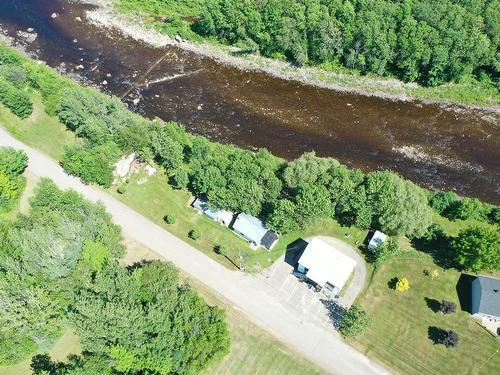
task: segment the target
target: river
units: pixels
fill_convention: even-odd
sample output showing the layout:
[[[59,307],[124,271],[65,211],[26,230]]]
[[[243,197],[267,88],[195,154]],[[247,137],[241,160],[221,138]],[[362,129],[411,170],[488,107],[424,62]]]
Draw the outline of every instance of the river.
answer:
[[[242,71],[177,47],[154,48],[113,31],[103,29],[86,22],[85,13],[89,6],[58,0],[0,0],[0,27],[31,55],[64,72],[78,75],[90,84],[97,85],[104,92],[119,96],[134,110],[146,116],[178,121],[190,131],[224,143],[230,143],[254,150],[265,146],[275,154],[288,159],[297,157],[304,152],[314,150],[318,155],[335,157],[344,164],[367,171],[390,169],[398,172],[421,185],[432,189],[453,190],[462,195],[477,197],[496,204],[500,204],[500,116],[484,111],[417,102],[396,101],[328,90],[276,78],[263,73]]]

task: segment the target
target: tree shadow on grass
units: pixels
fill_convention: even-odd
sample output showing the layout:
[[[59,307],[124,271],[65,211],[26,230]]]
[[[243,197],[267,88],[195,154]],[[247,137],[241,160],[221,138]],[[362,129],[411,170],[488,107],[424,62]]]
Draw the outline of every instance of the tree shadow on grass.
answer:
[[[426,297],[424,297],[424,301],[425,300],[428,307],[435,313],[439,312],[440,306],[441,305],[440,301]]]
[[[452,268],[457,266],[454,260],[454,254],[451,248],[451,239],[447,236],[442,236],[438,238],[433,240],[428,240],[424,238],[416,239],[412,239],[411,244],[418,250],[429,254],[433,259],[435,263],[441,267],[446,268]]]
[[[444,330],[440,328],[433,326],[429,326],[428,329],[428,338],[435,344],[439,344],[439,340],[440,338],[443,334]]]

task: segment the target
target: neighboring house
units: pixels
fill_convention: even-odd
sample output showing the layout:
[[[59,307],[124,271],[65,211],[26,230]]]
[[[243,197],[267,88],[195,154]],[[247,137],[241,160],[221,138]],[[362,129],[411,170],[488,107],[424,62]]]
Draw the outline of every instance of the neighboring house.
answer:
[[[500,279],[497,278],[479,275],[472,282],[472,296],[471,311],[474,316],[484,318],[495,321],[500,322]]]
[[[357,264],[355,260],[349,257],[325,242],[318,238],[314,238],[306,247],[298,262],[298,272],[302,273],[308,279],[321,288],[326,288],[332,295],[337,296],[344,286]]]
[[[274,247],[278,240],[278,236],[274,233],[266,228],[262,221],[255,217],[245,213],[240,213],[237,217],[232,227],[234,231],[252,244],[252,246],[256,248],[262,246],[270,251]]]
[[[200,213],[205,215],[211,219],[220,223],[228,227],[229,227],[233,219],[233,215],[230,211],[222,210],[223,209],[218,210],[214,210],[209,207],[208,201],[202,198],[198,198],[192,203],[192,207],[199,211]]]
[[[373,250],[384,243],[387,239],[387,235],[377,230],[374,233],[368,244],[368,249]]]

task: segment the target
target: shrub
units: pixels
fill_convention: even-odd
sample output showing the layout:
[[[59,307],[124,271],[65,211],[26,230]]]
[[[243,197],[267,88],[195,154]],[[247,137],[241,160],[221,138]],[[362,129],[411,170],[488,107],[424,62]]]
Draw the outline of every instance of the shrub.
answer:
[[[450,330],[440,330],[440,331],[436,339],[436,342],[445,346],[448,348],[457,346],[459,342],[459,338],[458,334],[454,331]]]
[[[201,238],[201,233],[196,229],[192,229],[188,234],[191,239],[196,241],[197,240],[200,238]]]
[[[220,255],[225,256],[227,253],[227,248],[223,245],[217,245],[215,248],[216,253]]]
[[[120,184],[117,189],[117,192],[120,194],[125,194],[127,189],[127,188],[126,184]]]
[[[344,337],[355,337],[361,334],[365,328],[370,324],[370,318],[368,314],[360,305],[354,304],[349,309],[340,322],[339,331]]]
[[[7,147],[5,148],[0,148],[0,171],[8,175],[18,176],[22,174],[28,165],[28,157],[24,151],[17,151],[12,148]]]
[[[168,224],[174,224],[176,221],[176,216],[173,214],[167,214],[164,219],[164,221]]]
[[[2,78],[0,78],[0,102],[4,105],[14,114],[20,118],[24,119],[28,117],[32,114],[33,110],[33,104],[28,94],[22,90],[9,83]]]
[[[439,311],[442,312],[444,314],[448,314],[455,313],[456,311],[456,305],[454,302],[450,301],[443,300],[440,302]]]
[[[395,286],[395,289],[400,292],[404,292],[410,289],[410,284],[407,278],[405,277],[401,278],[399,278]]]

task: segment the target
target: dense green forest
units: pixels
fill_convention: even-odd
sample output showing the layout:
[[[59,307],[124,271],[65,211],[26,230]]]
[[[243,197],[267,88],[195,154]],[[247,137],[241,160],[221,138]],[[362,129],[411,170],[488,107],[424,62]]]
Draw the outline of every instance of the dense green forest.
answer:
[[[205,195],[214,206],[238,212],[245,212],[261,217],[272,230],[282,233],[308,227],[315,219],[332,217],[344,225],[379,229],[390,235],[423,238],[428,235],[431,227],[433,210],[449,218],[472,219],[499,224],[499,207],[483,203],[473,198],[461,198],[453,193],[431,193],[390,171],[379,171],[366,174],[359,170],[347,168],[334,159],[317,157],[309,152],[296,160],[287,162],[274,156],[264,149],[255,153],[231,146],[210,142],[206,138],[189,134],[182,126],[157,120],[149,121],[131,112],[116,98],[110,98],[92,89],[81,87],[54,73],[45,67],[34,64],[6,47],[0,47],[0,66],[21,65],[29,77],[24,90],[35,89],[40,91],[48,111],[54,113],[62,123],[79,136],[78,143],[66,147],[61,163],[66,170],[89,183],[94,182],[106,187],[112,185],[114,165],[121,156],[135,152],[142,161],[154,160],[165,168],[173,186],[179,189],[189,189],[195,196]]]
[[[229,337],[223,311],[218,308],[208,306],[189,286],[180,284],[178,272],[172,264],[157,262],[145,262],[128,268],[118,265],[118,260],[124,253],[120,228],[114,225],[102,205],[90,203],[73,191],[60,191],[51,180],[42,179],[30,201],[32,209],[25,215],[19,215],[14,221],[0,221],[0,365],[15,364],[38,352],[46,352],[68,325],[76,332],[82,342],[83,354],[71,356],[67,363],[54,362],[45,354],[36,355],[31,362],[34,374],[195,374],[226,353],[229,346]],[[0,149],[0,172],[18,177],[26,167],[27,156],[12,149]],[[1,185],[0,196],[10,192]]]
[[[163,28],[166,32],[176,31],[190,38],[194,34],[214,38],[221,42],[239,46],[248,51],[258,51],[265,56],[288,60],[298,65],[321,65],[325,67],[345,67],[366,74],[397,77],[407,82],[417,82],[426,86],[436,86],[448,82],[464,81],[473,77],[486,85],[500,86],[500,26],[500,0],[264,0],[199,0],[186,2],[181,0],[118,0],[119,7],[126,10],[133,10],[163,18]]]

